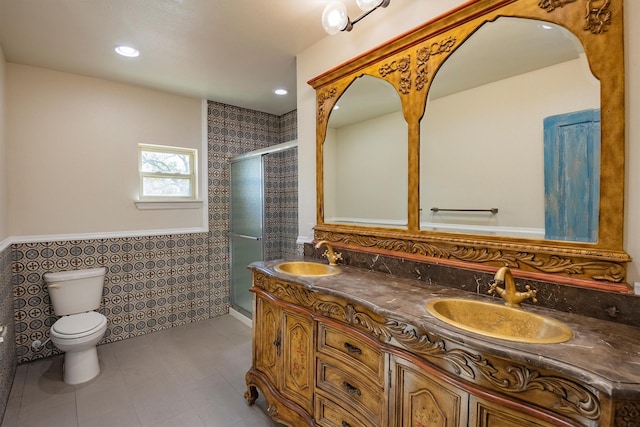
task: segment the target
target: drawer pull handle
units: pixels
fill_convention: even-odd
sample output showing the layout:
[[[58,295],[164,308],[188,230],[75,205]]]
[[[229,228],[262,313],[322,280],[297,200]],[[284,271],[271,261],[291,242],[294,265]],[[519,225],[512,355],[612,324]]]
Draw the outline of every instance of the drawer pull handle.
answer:
[[[353,386],[346,381],[345,382],[344,380],[343,385],[346,389],[348,393],[358,395],[356,396],[361,396],[361,391],[357,388]]]
[[[351,427],[351,426],[348,422],[344,421],[342,421],[341,426],[344,427]]]
[[[348,353],[353,354],[357,354],[361,355],[362,354],[362,350],[359,348],[354,346],[347,342],[346,343],[345,341],[344,346]]]

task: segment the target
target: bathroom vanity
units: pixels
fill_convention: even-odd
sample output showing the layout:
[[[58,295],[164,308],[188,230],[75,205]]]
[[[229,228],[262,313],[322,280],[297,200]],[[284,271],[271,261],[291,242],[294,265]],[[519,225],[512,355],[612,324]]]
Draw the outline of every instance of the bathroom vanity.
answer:
[[[290,426],[318,425],[327,427],[426,426],[611,426],[640,426],[640,330],[637,323],[617,323],[569,313],[572,305],[560,304],[566,311],[554,311],[528,304],[525,311],[546,315],[568,328],[567,341],[552,343],[512,341],[464,330],[430,313],[441,298],[494,302],[472,315],[471,324],[497,312],[503,301],[483,294],[486,282],[459,283],[457,272],[465,269],[488,273],[509,266],[520,280],[537,280],[586,293],[580,304],[602,311],[587,292],[630,294],[626,276],[629,257],[623,249],[625,162],[623,0],[474,0],[308,81],[316,92],[316,222],[313,239],[350,251],[416,263],[409,278],[357,268],[357,260],[346,258],[338,271],[284,270],[271,261],[251,264],[255,297],[252,366],[246,376],[246,399],[251,405],[262,392],[271,417]],[[549,285],[537,295],[544,302],[563,298]],[[434,281],[431,271],[436,264],[450,269]],[[628,321],[638,305],[629,302],[623,317]],[[603,310],[614,319],[620,312],[614,303]]]
[[[568,326],[574,335],[570,340],[557,344],[539,344],[512,342],[467,332],[438,320],[426,310],[428,301],[451,297],[492,302],[501,306],[502,300],[347,266],[339,266],[340,273],[326,276],[298,276],[277,272],[277,261],[252,263],[255,299],[252,366],[246,375],[247,389],[245,396],[251,405],[262,392],[270,417],[291,426],[313,425],[330,427],[423,426],[636,426],[640,420],[640,328],[529,306],[525,309],[553,318]]]

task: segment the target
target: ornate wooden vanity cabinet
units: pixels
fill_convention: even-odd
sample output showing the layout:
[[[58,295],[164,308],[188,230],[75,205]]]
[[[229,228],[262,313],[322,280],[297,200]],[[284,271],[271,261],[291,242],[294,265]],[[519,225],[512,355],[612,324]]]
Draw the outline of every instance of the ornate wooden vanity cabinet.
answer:
[[[498,340],[486,340],[442,326],[424,310],[427,299],[462,292],[431,285],[421,285],[412,280],[391,278],[387,275],[342,266],[342,274],[323,278],[296,278],[276,272],[273,267],[277,262],[253,263],[253,291],[255,295],[253,365],[246,375],[247,389],[245,396],[251,405],[258,398],[258,389],[264,395],[269,415],[280,422],[297,427],[311,425],[331,427],[414,426],[501,426],[640,426],[640,373],[636,368],[640,346],[640,329],[619,325],[621,337],[607,337],[587,318],[567,315],[565,320],[574,330],[574,338],[566,344],[512,344]]]

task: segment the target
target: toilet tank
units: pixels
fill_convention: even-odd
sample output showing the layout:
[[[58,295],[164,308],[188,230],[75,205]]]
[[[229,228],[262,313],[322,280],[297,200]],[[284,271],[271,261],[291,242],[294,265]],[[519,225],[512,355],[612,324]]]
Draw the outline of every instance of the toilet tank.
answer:
[[[107,270],[103,267],[90,269],[68,271],[64,271],[53,273],[45,273],[44,277],[48,290],[55,314],[59,316],[74,314],[96,310],[100,306],[104,284],[104,277]]]

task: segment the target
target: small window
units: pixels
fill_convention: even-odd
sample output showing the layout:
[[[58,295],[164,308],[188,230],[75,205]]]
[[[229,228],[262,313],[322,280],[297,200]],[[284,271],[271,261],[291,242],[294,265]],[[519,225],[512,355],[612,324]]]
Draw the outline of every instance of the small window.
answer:
[[[181,200],[194,200],[197,195],[197,178],[196,170],[197,150],[177,147],[139,144],[140,199]]]

